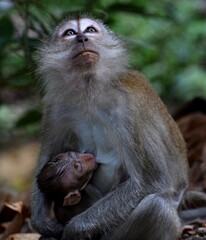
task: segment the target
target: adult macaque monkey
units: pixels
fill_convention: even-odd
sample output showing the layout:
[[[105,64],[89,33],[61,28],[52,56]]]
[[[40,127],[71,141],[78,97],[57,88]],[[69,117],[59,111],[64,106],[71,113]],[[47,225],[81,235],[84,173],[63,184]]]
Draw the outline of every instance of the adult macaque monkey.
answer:
[[[123,240],[127,239],[148,240],[173,240],[179,235],[180,225],[177,209],[187,184],[187,169],[185,145],[177,126],[152,88],[143,75],[128,68],[127,53],[123,42],[100,21],[84,16],[68,19],[62,22],[43,45],[40,51],[39,64],[39,70],[45,87],[43,128],[44,135],[42,148],[36,174],[38,174],[51,157],[61,152],[69,151],[93,153],[99,165],[92,178],[90,183],[96,186],[101,193],[103,197],[85,211],[72,218],[64,227],[53,220],[48,218],[51,201],[41,192],[35,178],[32,201],[32,218],[33,226],[44,236],[59,237],[63,231],[62,240],[81,239],[94,239],[95,234],[107,239]],[[124,182],[111,189],[117,176],[117,171],[121,165],[127,178]]]

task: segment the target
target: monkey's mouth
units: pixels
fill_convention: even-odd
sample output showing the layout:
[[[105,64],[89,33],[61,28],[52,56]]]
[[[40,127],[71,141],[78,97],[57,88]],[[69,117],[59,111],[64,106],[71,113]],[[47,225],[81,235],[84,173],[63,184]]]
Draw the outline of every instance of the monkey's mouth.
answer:
[[[76,54],[75,54],[73,58],[75,58],[79,56],[91,56],[89,55],[94,54],[98,55],[98,53],[96,51],[92,50],[86,50],[79,52]]]

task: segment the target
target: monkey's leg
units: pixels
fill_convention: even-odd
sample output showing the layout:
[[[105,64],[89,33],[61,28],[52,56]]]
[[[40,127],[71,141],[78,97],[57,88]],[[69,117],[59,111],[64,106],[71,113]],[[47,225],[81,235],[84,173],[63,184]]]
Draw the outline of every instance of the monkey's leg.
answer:
[[[134,210],[126,221],[113,233],[111,237],[106,237],[106,239],[119,240],[153,240],[173,240],[177,238],[180,232],[180,221],[176,210],[171,204],[171,200],[164,197],[158,196],[156,194],[152,194],[145,197]]]

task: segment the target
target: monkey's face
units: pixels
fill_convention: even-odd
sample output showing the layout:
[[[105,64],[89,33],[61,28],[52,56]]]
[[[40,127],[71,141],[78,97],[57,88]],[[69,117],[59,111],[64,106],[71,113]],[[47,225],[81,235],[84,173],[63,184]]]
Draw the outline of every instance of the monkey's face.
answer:
[[[72,20],[67,22],[58,30],[57,37],[57,41],[62,44],[69,47],[70,51],[68,58],[68,65],[70,65],[74,68],[78,67],[81,68],[90,68],[95,65],[98,61],[100,56],[100,51],[97,46],[97,42],[102,38],[102,29],[98,23],[90,19],[83,19],[85,18],[77,20]]]
[[[42,74],[47,75],[47,77],[50,81],[50,88],[51,86],[51,79],[58,83],[62,78],[68,83],[72,83],[70,86],[76,85],[73,83],[88,74],[99,77],[104,80],[109,78],[110,75],[114,76],[115,72],[119,72],[124,71],[124,69],[127,64],[127,56],[124,44],[114,33],[101,23],[101,21],[83,17],[84,18],[76,19],[66,20],[61,23],[47,41],[42,47],[40,53],[40,59],[39,70]]]
[[[71,191],[78,189],[83,189],[91,178],[93,171],[97,168],[97,164],[93,155],[89,154],[85,154],[72,152],[65,153],[61,153],[54,157],[52,160],[48,162],[37,177],[39,185],[43,192],[50,194],[54,196],[57,192],[60,194],[66,194]]]
[[[66,152],[68,153],[63,153],[58,155],[53,159],[55,160],[58,166],[56,166],[56,171],[60,174],[59,183],[66,193],[67,193],[69,188],[71,190],[79,189],[83,189],[91,178],[94,170],[96,169],[97,165],[97,164],[93,155],[91,154],[85,154],[73,152]]]
[[[69,166],[67,174],[67,176],[69,172],[73,179],[78,179],[83,177],[87,178],[89,174],[95,170],[97,166],[97,164],[93,155],[92,154],[84,153],[70,152],[72,151],[65,153],[61,153],[54,157],[54,161],[59,165],[60,165],[64,162]]]

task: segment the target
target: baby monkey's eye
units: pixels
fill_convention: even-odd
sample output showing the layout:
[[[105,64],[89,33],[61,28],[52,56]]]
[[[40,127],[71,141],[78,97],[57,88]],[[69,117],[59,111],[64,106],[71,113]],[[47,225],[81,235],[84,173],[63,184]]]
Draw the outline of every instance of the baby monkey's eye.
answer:
[[[88,28],[84,31],[87,33],[93,33],[97,32],[96,28],[92,27],[86,27]]]
[[[54,160],[59,161],[64,159],[65,157],[65,155],[63,154],[59,154],[54,157],[53,158]]]
[[[75,162],[74,165],[74,167],[77,172],[81,172],[82,168],[82,166],[80,162]]]
[[[76,32],[72,29],[68,29],[61,35],[64,37],[75,35],[76,35]]]

